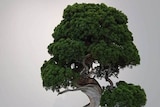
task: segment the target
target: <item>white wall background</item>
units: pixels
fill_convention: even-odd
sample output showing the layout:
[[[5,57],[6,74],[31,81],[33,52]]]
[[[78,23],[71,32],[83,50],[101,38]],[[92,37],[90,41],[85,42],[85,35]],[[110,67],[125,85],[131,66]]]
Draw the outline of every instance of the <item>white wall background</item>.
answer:
[[[64,8],[69,4],[72,4],[76,2],[82,3],[83,2],[100,3],[104,3],[108,5],[116,8],[123,11],[128,17],[129,21],[128,25],[131,32],[133,33],[134,41],[138,49],[141,56],[141,65],[137,66],[132,69],[125,69],[120,72],[119,78],[114,81],[125,80],[132,83],[140,85],[145,89],[147,96],[147,103],[145,107],[158,107],[160,104],[160,91],[159,93],[160,88],[159,84],[160,78],[159,79],[160,59],[160,47],[159,36],[160,32],[159,28],[160,28],[159,20],[160,18],[159,5],[159,0],[76,0],[10,0],[1,0],[0,3],[0,66],[0,107],[81,107],[87,103],[88,103],[88,99],[83,93],[79,92],[75,92],[67,93],[63,95],[57,96],[57,93],[53,93],[50,91],[46,91],[42,86],[42,82],[40,74],[40,68],[42,65],[44,60],[51,58],[47,52],[47,47],[53,40],[51,36],[53,30],[61,21]]]

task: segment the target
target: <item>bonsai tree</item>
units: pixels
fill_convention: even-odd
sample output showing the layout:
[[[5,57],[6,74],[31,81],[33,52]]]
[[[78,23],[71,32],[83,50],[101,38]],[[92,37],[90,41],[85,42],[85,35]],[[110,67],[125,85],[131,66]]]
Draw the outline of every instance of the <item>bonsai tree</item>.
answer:
[[[52,91],[56,91],[60,94],[64,93],[68,91],[73,91],[80,90],[86,94],[90,98],[90,103],[84,107],[99,107],[102,94],[105,100],[104,96],[106,96],[105,91],[100,84],[96,81],[96,77],[98,79],[104,78],[109,84],[103,87],[110,87],[106,89],[111,92],[115,90],[113,81],[109,77],[113,76],[117,77],[121,68],[123,68],[140,64],[140,57],[137,49],[133,42],[132,34],[129,30],[127,24],[127,16],[120,11],[112,7],[109,7],[104,4],[76,4],[78,3],[72,5],[68,5],[63,14],[63,19],[59,25],[55,28],[52,35],[54,40],[48,47],[48,52],[51,56],[51,59],[45,61],[41,69],[41,74],[43,82],[43,86],[47,89],[51,89]],[[102,101],[102,105],[109,103],[106,101]],[[62,91],[59,89],[67,89]],[[118,102],[115,104],[119,104]],[[116,88],[119,89],[119,87]]]

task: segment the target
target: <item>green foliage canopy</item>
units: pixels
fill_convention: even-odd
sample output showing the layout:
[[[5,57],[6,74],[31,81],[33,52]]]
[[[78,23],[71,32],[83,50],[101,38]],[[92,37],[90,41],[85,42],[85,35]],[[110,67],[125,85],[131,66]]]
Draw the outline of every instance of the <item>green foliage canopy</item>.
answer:
[[[120,105],[117,107],[141,107],[145,105],[146,103],[146,96],[145,92],[141,87],[137,85],[129,84],[123,81],[121,81],[117,83],[117,87],[112,90],[112,92],[108,91],[110,90],[105,90],[101,98],[101,106],[103,106],[107,105],[107,107],[115,107],[116,105]]]
[[[140,58],[136,47],[133,42],[132,34],[129,30],[127,24],[128,20],[126,15],[120,11],[112,7],[109,7],[104,4],[79,4],[75,3],[77,4],[70,5],[65,9],[63,15],[63,19],[59,25],[54,29],[54,33],[52,35],[54,39],[53,43],[48,46],[48,52],[52,57],[49,61],[45,61],[45,62],[41,68],[41,73],[43,81],[43,86],[47,88],[52,88],[53,90],[57,90],[63,87],[72,86],[72,80],[77,77],[80,73],[74,71],[70,65],[75,64],[79,70],[82,66],[81,63],[86,54],[92,54],[92,58],[99,63],[104,66],[108,64],[115,65],[122,68],[131,65],[136,65],[140,63]]]

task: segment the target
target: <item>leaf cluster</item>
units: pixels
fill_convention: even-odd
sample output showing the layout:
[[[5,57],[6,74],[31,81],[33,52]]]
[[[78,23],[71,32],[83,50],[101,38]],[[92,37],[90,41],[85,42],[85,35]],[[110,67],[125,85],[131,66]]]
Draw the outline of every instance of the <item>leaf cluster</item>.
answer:
[[[114,106],[123,107],[141,107],[145,105],[146,103],[146,95],[144,89],[143,90],[140,86],[132,84],[129,84],[123,81],[121,81],[117,83],[117,87],[115,87],[112,91],[111,93],[109,90],[105,90],[101,98],[101,106],[106,106],[107,104],[107,107],[116,107]]]
[[[84,41],[79,41],[73,40],[69,38],[65,39],[63,38],[58,41],[53,43],[48,46],[48,52],[52,55],[54,55],[54,58],[57,63],[62,66],[68,64],[72,63],[73,62],[82,60],[83,57],[85,53],[86,48],[83,42]]]
[[[59,91],[60,88],[65,88],[69,86],[73,86],[73,84],[72,80],[73,80],[79,77],[79,74],[75,72],[71,71],[73,70],[68,67],[64,67],[60,66],[57,64],[56,63],[54,60],[54,58],[52,58],[48,61],[45,61],[45,62],[41,68],[41,74],[43,82],[43,86],[47,89],[52,89],[53,91],[57,90],[55,91]]]
[[[69,62],[77,60],[84,57],[85,54],[90,53],[93,55],[94,59],[103,64],[104,65],[108,63],[119,65],[120,67],[124,67],[130,65],[135,65],[140,63],[140,59],[137,48],[136,47],[133,43],[133,39],[132,34],[129,30],[127,24],[128,20],[126,15],[120,11],[112,7],[109,7],[102,3],[103,4],[77,4],[77,3],[71,6],[70,4],[64,11],[63,18],[63,19],[59,25],[54,29],[54,33],[52,35],[54,39],[54,41],[49,47],[49,53],[54,55],[56,57],[58,53],[60,57],[66,56],[66,54],[72,55],[71,60]],[[66,43],[66,41],[73,41],[74,43],[69,45],[64,44]],[[68,57],[61,58],[59,57],[58,61],[64,61],[64,59]],[[62,53],[61,55],[61,50],[66,51],[72,51],[70,52],[62,52],[63,54]],[[56,44],[59,48],[54,48]],[[62,47],[61,45],[65,45],[67,46]],[[73,45],[76,45],[76,47],[73,48]]]

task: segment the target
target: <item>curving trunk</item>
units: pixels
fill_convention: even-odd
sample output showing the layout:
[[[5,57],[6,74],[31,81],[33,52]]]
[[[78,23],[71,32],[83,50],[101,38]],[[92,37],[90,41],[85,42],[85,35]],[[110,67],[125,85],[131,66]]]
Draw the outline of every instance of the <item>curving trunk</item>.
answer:
[[[90,103],[83,107],[99,107],[101,96],[101,94],[100,87],[96,85],[90,84],[88,85],[87,85],[83,87],[82,86],[80,90],[87,95],[90,101]]]
[[[62,94],[69,91],[75,91],[80,90],[87,95],[90,101],[89,104],[88,104],[83,107],[99,107],[101,96],[102,90],[100,86],[96,80],[92,78],[88,78],[84,80],[88,80],[89,83],[86,83],[86,85],[82,85],[84,86],[77,84],[77,88],[75,89],[69,89],[58,93],[61,94]]]

